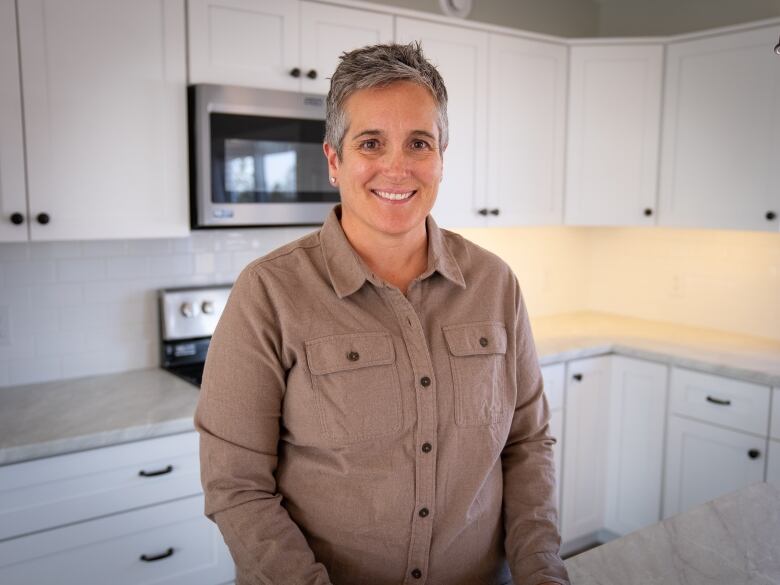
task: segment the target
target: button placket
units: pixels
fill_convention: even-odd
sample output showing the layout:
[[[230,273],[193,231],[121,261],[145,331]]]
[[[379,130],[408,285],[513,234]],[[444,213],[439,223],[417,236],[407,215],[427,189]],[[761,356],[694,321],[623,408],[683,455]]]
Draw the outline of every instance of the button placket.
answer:
[[[437,423],[436,416],[436,386],[432,361],[424,330],[417,313],[411,303],[396,289],[382,289],[396,316],[412,367],[415,384],[415,401],[417,409],[417,427],[415,431],[415,442],[419,445],[423,443],[423,438],[428,441],[416,453],[415,458],[415,500],[414,505],[416,512],[412,518],[411,540],[408,559],[406,583],[416,583],[424,582],[423,571],[427,571],[428,566],[433,523],[431,511],[435,501],[435,469],[436,457],[430,455],[436,436]]]

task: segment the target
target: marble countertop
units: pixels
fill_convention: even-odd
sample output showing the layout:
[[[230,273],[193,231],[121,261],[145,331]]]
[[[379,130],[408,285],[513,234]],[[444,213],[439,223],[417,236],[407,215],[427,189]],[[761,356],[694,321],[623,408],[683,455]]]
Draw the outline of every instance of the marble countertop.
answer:
[[[115,374],[21,386],[0,388],[0,465],[192,430],[192,418],[198,398],[198,390],[193,386],[158,368]],[[541,364],[614,353],[672,364],[697,370],[780,387],[780,341],[618,316],[589,312],[559,315],[532,319],[532,326]]]
[[[716,499],[705,504],[581,554],[565,561],[573,585],[780,585],[780,488],[771,484],[759,483]]]

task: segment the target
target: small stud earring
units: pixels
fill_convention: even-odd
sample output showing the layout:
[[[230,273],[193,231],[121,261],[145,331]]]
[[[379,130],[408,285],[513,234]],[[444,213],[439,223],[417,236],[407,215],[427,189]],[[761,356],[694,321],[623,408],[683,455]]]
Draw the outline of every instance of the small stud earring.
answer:
[[[336,184],[336,178],[333,176],[332,175],[329,179],[331,184],[334,185]]]

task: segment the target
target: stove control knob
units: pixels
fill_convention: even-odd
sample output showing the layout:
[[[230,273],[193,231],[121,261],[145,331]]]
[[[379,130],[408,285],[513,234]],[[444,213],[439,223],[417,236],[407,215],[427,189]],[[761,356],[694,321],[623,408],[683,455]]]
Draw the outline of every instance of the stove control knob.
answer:
[[[214,313],[215,311],[214,303],[211,301],[204,301],[201,306],[201,309],[203,313],[209,315]]]
[[[195,308],[191,302],[185,302],[181,304],[180,310],[181,314],[186,318],[190,318],[194,317],[195,313]]]

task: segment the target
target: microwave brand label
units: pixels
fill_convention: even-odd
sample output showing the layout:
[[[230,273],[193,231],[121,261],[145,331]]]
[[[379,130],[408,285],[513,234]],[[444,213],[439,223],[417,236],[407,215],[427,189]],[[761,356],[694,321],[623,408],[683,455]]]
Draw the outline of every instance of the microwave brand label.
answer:
[[[308,106],[321,107],[324,105],[324,100],[322,97],[310,96],[304,96],[304,105]]]
[[[218,219],[233,218],[234,216],[234,211],[229,209],[221,209],[217,208],[213,210],[213,216]]]

